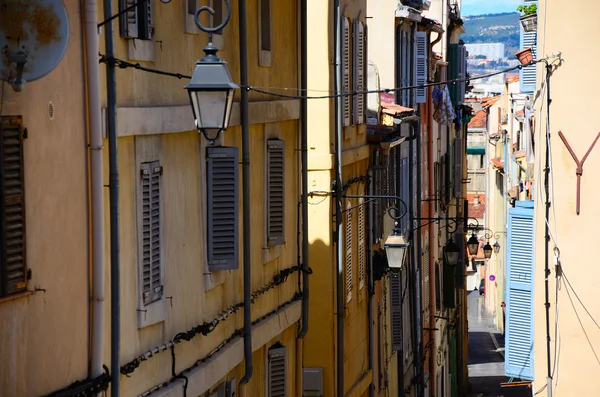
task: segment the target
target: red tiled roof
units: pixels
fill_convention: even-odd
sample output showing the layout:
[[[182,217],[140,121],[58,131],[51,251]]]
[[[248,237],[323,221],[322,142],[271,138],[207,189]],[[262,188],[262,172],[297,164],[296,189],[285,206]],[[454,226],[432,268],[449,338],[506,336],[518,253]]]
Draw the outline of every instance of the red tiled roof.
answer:
[[[469,128],[485,128],[487,124],[487,112],[484,110],[482,110],[475,114],[475,115],[470,121],[468,125]]]
[[[468,208],[468,218],[483,218],[485,213],[485,194],[479,192],[479,204],[477,205],[474,204],[475,199],[474,198],[475,194],[470,193],[467,194]]]
[[[497,158],[493,158],[491,161],[494,166],[498,168],[503,168],[504,166],[504,161],[502,159],[495,157]]]
[[[393,116],[398,116],[409,113],[413,113],[414,109],[391,103],[381,102],[382,112]]]
[[[506,79],[506,82],[509,83],[513,83],[518,82],[520,81],[520,77],[519,74],[515,74],[511,75],[508,75]]]
[[[501,96],[499,94],[498,96],[492,97],[483,98],[482,101],[482,106],[483,108],[487,108],[492,106],[501,99]]]

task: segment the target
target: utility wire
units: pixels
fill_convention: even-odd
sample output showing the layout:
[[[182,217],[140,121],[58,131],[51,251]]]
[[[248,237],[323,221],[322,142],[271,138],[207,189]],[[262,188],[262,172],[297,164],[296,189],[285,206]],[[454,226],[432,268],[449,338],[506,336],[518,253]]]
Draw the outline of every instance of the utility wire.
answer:
[[[491,73],[481,75],[430,83],[375,90],[366,90],[346,92],[334,92],[326,95],[308,96],[286,94],[269,91],[258,87],[248,86],[240,86],[240,88],[272,96],[289,99],[330,99],[334,98],[368,94],[389,93],[406,90],[419,89],[427,87],[464,82],[482,79],[522,69],[523,64],[512,67]],[[99,62],[104,63],[112,67],[118,67],[122,69],[132,68],[146,72],[156,74],[173,77],[180,79],[185,78],[191,78],[191,76],[180,73],[176,73],[145,67],[138,63],[133,63],[117,58],[108,58],[106,55],[99,53]],[[546,59],[532,61],[526,66],[534,65]],[[279,88],[282,90],[298,90],[295,88]]]
[[[568,278],[565,273],[561,268],[562,276],[565,280],[577,299],[588,315],[592,320],[598,329],[600,329],[600,324],[596,321],[582,301],[579,297],[578,295],[569,281]]]
[[[589,345],[599,365],[600,365],[600,360],[592,344],[583,324],[576,309],[570,294],[568,288],[564,290],[566,291],[577,318],[580,325],[583,331]]]

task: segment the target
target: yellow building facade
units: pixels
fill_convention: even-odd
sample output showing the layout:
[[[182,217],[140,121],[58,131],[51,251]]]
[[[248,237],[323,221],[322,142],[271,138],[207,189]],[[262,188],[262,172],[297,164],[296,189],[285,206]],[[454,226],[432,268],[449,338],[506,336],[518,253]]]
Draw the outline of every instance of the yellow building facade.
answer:
[[[296,395],[301,381],[302,355],[297,349],[298,322],[301,318],[300,251],[298,204],[300,200],[299,101],[250,92],[249,114],[250,160],[250,254],[251,262],[253,374],[246,385],[239,385],[245,373],[243,338],[243,281],[242,162],[239,90],[236,95],[229,128],[212,146],[196,130],[184,80],[131,68],[117,68],[117,123],[120,200],[120,368],[110,368],[111,373],[120,372],[120,394],[124,396],[150,395],[163,396],[191,396],[218,395],[269,396],[278,389],[287,395]],[[104,36],[82,37],[88,2],[65,2],[70,26],[69,44],[65,57],[54,71],[39,81],[27,83],[21,93],[14,93],[8,84],[3,85],[2,110],[3,139],[23,138],[22,167],[24,176],[26,220],[26,269],[31,272],[24,288],[13,291],[3,290],[0,303],[3,368],[0,377],[1,396],[35,396],[48,394],[88,377],[93,324],[91,320],[92,215],[89,126],[92,109],[86,106],[90,79],[83,49],[97,38],[104,55]],[[192,12],[207,2],[196,1],[148,2],[148,11],[139,9],[134,19],[121,17],[114,20],[115,57],[141,67],[190,75],[208,37],[194,26]],[[247,5],[248,72],[250,85],[257,87],[298,87],[298,1],[248,0]],[[236,254],[219,263],[218,246],[209,242],[223,198],[215,196],[220,170],[237,179],[230,189],[230,222],[237,218],[237,230],[225,236]],[[109,188],[104,191],[104,318],[102,363],[109,366],[111,355]],[[229,24],[213,39],[235,82],[239,81],[239,20],[235,1]],[[100,67],[101,115],[106,115],[105,64]],[[103,140],[104,185],[109,183],[107,139]],[[104,20],[101,1],[96,2],[97,22]],[[131,3],[113,1],[113,14]],[[227,11],[215,2],[215,21]],[[106,123],[102,121],[102,134],[107,137]]]

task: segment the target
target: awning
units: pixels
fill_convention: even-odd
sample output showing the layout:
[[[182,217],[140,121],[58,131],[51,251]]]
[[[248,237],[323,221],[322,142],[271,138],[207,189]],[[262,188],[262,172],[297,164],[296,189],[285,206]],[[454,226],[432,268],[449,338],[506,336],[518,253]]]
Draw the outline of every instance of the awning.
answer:
[[[484,148],[467,148],[467,154],[476,155],[485,155],[486,149]]]

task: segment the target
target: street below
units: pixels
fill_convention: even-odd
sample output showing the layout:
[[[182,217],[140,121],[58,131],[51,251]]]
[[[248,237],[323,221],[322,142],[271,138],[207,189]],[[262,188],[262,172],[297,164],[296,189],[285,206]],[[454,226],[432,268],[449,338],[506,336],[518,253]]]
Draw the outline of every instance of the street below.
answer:
[[[531,389],[527,387],[502,387],[502,383],[507,383],[510,379],[504,376],[504,338],[501,332],[495,326],[492,315],[488,313],[484,306],[484,296],[475,291],[469,291],[468,300],[468,323],[469,327],[468,334],[468,365],[470,389],[468,397],[531,397]]]

